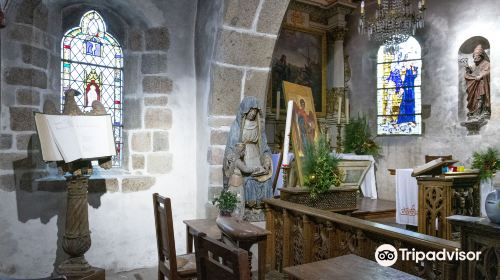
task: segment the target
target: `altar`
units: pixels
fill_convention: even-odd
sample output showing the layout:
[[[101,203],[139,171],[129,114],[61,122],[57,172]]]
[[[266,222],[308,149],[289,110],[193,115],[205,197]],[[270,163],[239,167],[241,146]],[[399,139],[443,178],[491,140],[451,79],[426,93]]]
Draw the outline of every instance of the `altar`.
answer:
[[[332,154],[343,160],[339,167],[344,170],[350,169],[347,173],[345,180],[347,180],[346,184],[353,184],[358,186],[364,198],[378,199],[375,172],[375,159],[370,155],[340,154]],[[283,178],[281,170],[278,174],[278,178],[276,181],[276,188],[274,194],[276,196],[280,194],[280,190],[283,186]],[[279,162],[280,153],[272,155],[273,165],[273,175],[272,179],[274,182],[277,173],[276,168]],[[288,155],[290,163],[293,159],[293,153],[289,153]]]

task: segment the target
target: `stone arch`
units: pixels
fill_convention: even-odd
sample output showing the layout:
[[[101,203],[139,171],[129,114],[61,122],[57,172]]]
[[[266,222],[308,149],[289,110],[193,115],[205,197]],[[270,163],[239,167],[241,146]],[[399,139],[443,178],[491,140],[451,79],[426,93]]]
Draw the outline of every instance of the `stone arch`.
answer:
[[[214,53],[210,69],[211,74],[210,81],[211,86],[207,103],[207,109],[210,144],[208,146],[209,180],[209,199],[213,197],[213,193],[222,187],[222,159],[229,129],[240,102],[244,96],[256,96],[265,108],[266,102],[266,96],[272,56],[281,24],[289,4],[290,0],[252,0],[248,1],[236,0],[225,0],[223,6],[222,21],[217,30]]]
[[[60,46],[62,36],[67,29],[78,24],[70,22],[73,17],[78,22],[84,12],[93,9],[99,10],[110,24],[112,34],[117,37],[124,50],[124,75],[123,106],[125,118],[124,124],[124,155],[122,168],[139,176],[144,190],[154,185],[155,178],[150,175],[170,173],[172,166],[172,155],[168,151],[168,132],[171,127],[172,113],[168,105],[167,96],[173,89],[173,82],[167,75],[167,53],[170,46],[169,30],[165,25],[164,14],[157,10],[154,1],[148,1],[146,8],[130,9],[133,0],[125,0],[115,4],[108,1],[86,0],[78,2],[70,0],[43,1],[39,0],[12,1],[6,11],[7,25],[2,31],[3,35],[1,56],[3,77],[1,83],[0,132],[10,148],[0,151],[0,155],[7,163],[26,158],[33,146],[31,143],[37,139],[34,121],[24,121],[32,118],[32,111],[43,111],[43,106],[46,101],[53,101],[59,108],[60,100],[61,53]],[[40,157],[35,158],[31,157],[28,170],[30,174],[29,182],[44,176],[57,174],[57,170],[45,164]],[[134,190],[136,181],[127,180],[114,180],[114,188],[121,186],[127,189],[122,182],[131,182],[128,186]],[[9,173],[5,175],[10,181],[13,174]],[[133,148],[133,142],[139,143]],[[123,176],[127,177],[127,172],[123,172]],[[11,170],[6,167],[0,169]]]
[[[467,116],[467,99],[466,86],[464,76],[465,73],[464,68],[464,64],[465,62],[472,66],[473,62],[472,55],[474,49],[477,45],[481,44],[486,53],[489,58],[490,56],[490,45],[489,40],[484,37],[480,36],[475,36],[466,40],[460,47],[458,51],[458,102],[457,106],[458,110],[458,117],[460,121],[466,120]]]

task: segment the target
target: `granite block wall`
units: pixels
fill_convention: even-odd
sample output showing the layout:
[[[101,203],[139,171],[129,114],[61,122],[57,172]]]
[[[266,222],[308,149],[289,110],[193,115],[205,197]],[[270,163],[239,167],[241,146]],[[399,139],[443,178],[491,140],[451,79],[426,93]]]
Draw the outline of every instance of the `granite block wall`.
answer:
[[[155,192],[172,198],[178,250],[183,251],[185,246],[182,220],[195,218],[204,213],[204,207],[199,211],[196,203],[197,189],[197,176],[191,167],[196,165],[196,85],[194,57],[194,36],[185,34],[194,34],[197,1],[170,0],[126,1],[17,0],[10,1],[6,11],[7,27],[0,30],[0,229],[0,275],[21,278],[47,277],[65,257],[60,245],[65,223],[66,191],[64,178],[58,174],[54,164],[45,164],[42,159],[33,120],[33,112],[42,111],[46,100],[53,101],[58,109],[60,104],[60,42],[65,31],[78,24],[82,13],[95,8],[104,18],[108,26],[108,31],[118,39],[124,51],[123,127],[124,145],[122,167],[105,170],[95,169],[89,184],[89,215],[92,245],[86,256],[91,264],[112,271],[120,271],[156,265],[157,258],[151,194]]]
[[[209,184],[208,199],[210,200],[222,189],[222,164],[223,154],[230,126],[234,120],[240,101],[246,96],[256,96],[261,102],[264,109],[266,104],[267,82],[269,78],[271,58],[283,18],[290,0],[254,0],[250,1],[226,0],[224,13],[222,17],[221,24],[217,29],[217,38],[210,68],[211,81],[208,105],[208,126],[210,131],[207,138],[210,142],[207,148],[208,176]],[[212,206],[207,203],[208,215],[217,215]]]

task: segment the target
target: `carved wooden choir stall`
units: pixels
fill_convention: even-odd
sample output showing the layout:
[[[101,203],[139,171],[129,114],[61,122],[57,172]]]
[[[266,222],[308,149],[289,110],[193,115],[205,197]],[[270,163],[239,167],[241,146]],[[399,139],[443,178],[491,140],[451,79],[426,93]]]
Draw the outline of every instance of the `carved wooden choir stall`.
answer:
[[[448,221],[459,229],[461,234],[461,250],[468,252],[481,252],[479,260],[462,262],[461,269],[462,279],[500,279],[500,225],[490,222],[488,218],[471,217],[457,215],[448,217]]]
[[[453,215],[480,216],[480,200],[479,177],[477,171],[444,173],[441,167],[458,162],[455,160],[439,160],[436,162],[430,162],[423,168],[414,170],[412,176],[416,177],[418,185],[418,232],[450,240],[458,240],[460,237],[458,230],[446,221],[446,217]]]

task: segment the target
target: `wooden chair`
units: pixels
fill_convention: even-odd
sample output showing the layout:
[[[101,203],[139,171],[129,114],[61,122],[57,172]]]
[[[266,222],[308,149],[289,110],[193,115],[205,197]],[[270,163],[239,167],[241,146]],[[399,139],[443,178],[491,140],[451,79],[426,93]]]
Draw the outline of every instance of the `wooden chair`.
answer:
[[[171,205],[170,199],[161,196],[157,193],[153,193],[153,198],[156,232],[158,252],[159,261],[158,266],[158,280],[164,280],[166,276],[169,280],[188,279],[196,278],[197,273],[195,257],[194,253],[181,255],[176,255],[173,225]]]
[[[227,245],[221,242],[206,236],[206,233],[199,233],[194,235],[195,250],[196,258],[196,263],[198,270],[198,280],[250,280],[250,274],[248,258],[248,252],[242,249]]]

